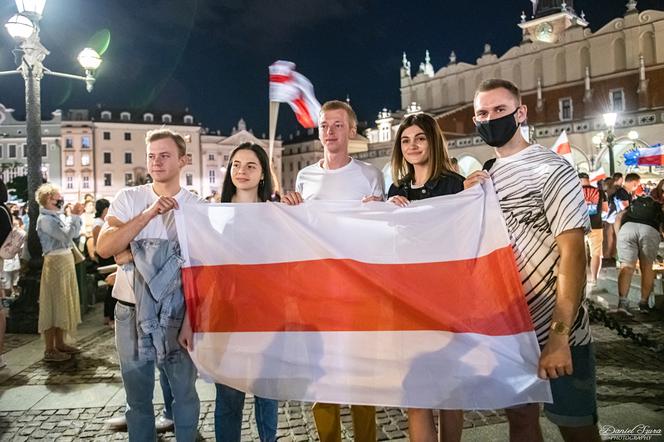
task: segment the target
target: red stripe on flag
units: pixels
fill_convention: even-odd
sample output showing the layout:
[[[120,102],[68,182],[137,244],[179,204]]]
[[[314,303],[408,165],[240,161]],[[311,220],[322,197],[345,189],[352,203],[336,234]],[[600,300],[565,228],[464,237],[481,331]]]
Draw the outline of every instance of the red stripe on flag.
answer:
[[[285,83],[291,81],[291,79],[290,75],[270,74],[269,77],[269,82],[274,83]]]
[[[330,259],[267,264],[203,266],[183,269],[183,281],[188,312],[195,332],[352,331],[399,331],[432,330],[477,333],[487,335],[509,335],[533,330],[511,247],[505,247],[481,258],[435,263],[401,264],[371,264],[345,259]]]
[[[296,113],[296,117],[298,121],[303,127],[308,128],[312,128],[317,127],[313,120],[310,114],[310,111],[307,106],[303,99],[300,97],[294,100],[293,100],[292,104],[295,105],[298,110]]]
[[[571,147],[569,143],[570,142],[566,142],[561,144],[556,147],[556,152],[560,155],[571,154]]]
[[[649,165],[660,166],[664,165],[664,155],[652,155],[654,156],[640,157],[638,159],[638,165]]]

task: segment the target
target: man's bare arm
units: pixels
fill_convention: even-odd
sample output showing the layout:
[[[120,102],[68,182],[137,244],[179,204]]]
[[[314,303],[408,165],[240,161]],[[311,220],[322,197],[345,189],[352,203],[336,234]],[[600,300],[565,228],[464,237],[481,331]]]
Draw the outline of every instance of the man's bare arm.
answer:
[[[582,300],[585,278],[586,260],[585,253],[584,232],[580,228],[564,232],[555,238],[560,254],[560,258],[558,270],[556,303],[552,317],[552,322],[559,322],[571,328],[576,318],[579,306]],[[539,367],[539,374],[542,379],[553,378],[573,373],[573,369],[569,344],[569,335],[561,334],[550,331],[549,339],[542,352]]]

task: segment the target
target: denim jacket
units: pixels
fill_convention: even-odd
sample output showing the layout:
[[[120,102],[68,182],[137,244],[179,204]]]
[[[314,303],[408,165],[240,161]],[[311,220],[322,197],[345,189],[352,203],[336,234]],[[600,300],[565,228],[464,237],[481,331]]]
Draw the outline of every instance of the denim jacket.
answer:
[[[133,258],[133,269],[129,274],[133,273],[133,288],[136,300],[136,314],[138,338],[138,357],[142,360],[155,360],[161,362],[182,350],[177,339],[184,317],[185,305],[181,277],[181,266],[184,261],[181,256],[178,242],[164,239],[143,239],[130,242]]]
[[[54,250],[61,249],[69,249],[73,247],[72,240],[80,235],[82,220],[77,214],[66,218],[62,216],[60,212],[49,210],[44,208],[40,208],[40,214],[37,220],[36,227],[44,255]]]

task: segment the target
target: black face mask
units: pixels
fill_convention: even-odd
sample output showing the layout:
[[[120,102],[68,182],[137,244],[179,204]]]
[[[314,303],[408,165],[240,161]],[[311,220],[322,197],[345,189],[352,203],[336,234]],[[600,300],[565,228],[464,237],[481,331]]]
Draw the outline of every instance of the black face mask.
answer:
[[[518,130],[519,126],[514,117],[519,108],[518,108],[512,113],[503,117],[491,120],[479,122],[476,122],[476,126],[479,134],[484,141],[490,146],[498,148],[502,147],[510,141]]]
[[[62,199],[56,201],[55,205],[58,209],[62,209],[62,208],[64,204],[64,200]]]

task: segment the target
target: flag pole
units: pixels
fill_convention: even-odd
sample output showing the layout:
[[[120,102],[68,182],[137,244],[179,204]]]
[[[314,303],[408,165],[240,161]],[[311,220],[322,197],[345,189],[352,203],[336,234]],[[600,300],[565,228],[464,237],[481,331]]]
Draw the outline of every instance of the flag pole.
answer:
[[[276,129],[278,116],[279,106],[280,103],[276,101],[270,101],[269,112],[269,156],[271,173],[274,183],[274,188],[275,192],[280,192],[280,184],[277,179],[277,177],[274,166],[274,158],[273,158],[276,133]]]

